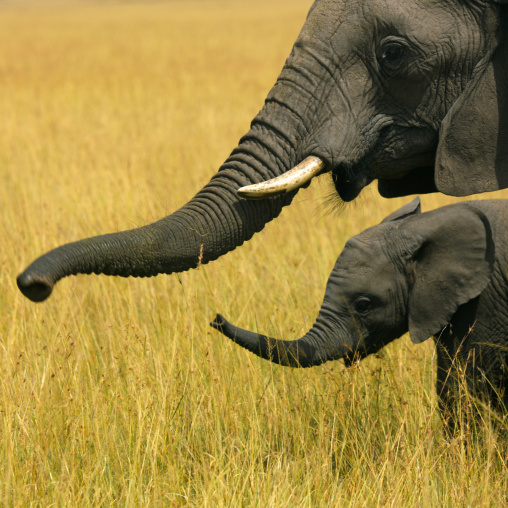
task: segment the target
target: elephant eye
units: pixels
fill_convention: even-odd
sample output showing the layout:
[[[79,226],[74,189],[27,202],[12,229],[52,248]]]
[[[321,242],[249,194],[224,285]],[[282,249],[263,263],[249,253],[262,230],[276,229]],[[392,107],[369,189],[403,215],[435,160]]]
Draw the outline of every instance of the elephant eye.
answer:
[[[389,73],[393,73],[401,69],[406,60],[407,48],[405,45],[399,42],[391,41],[382,45],[380,57],[378,59],[380,67],[385,71]]]
[[[354,307],[356,312],[361,313],[363,313],[369,310],[371,306],[371,301],[369,298],[365,297],[359,297],[354,303]]]

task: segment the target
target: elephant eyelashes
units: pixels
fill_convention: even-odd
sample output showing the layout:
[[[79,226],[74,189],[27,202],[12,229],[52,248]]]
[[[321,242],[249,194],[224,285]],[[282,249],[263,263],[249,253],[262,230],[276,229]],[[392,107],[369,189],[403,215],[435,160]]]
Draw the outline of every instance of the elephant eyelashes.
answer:
[[[354,306],[356,312],[360,313],[364,313],[368,311],[370,309],[371,305],[371,301],[369,298],[365,297],[360,297],[355,301]]]
[[[381,54],[378,60],[380,66],[383,71],[389,74],[393,74],[401,69],[406,60],[407,48],[405,45],[399,42],[391,41],[384,44],[381,49]]]

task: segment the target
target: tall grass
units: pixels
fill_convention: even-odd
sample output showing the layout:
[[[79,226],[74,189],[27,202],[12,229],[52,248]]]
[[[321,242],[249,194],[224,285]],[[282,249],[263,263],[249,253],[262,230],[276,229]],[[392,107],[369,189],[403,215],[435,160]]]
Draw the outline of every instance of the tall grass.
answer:
[[[145,224],[180,207],[209,179],[245,131],[278,74],[309,8],[310,0],[204,0],[157,2],[1,2],[0,9],[0,199],[3,207],[0,225],[1,258],[0,330],[0,498],[5,505],[304,506],[498,506],[507,501],[506,443],[488,423],[481,430],[481,440],[445,439],[434,396],[435,352],[431,340],[416,347],[405,337],[348,371],[340,361],[301,371],[276,367],[235,346],[207,325],[217,310],[244,327],[287,338],[298,337],[311,325],[319,309],[326,279],[347,238],[374,224],[411,198],[385,200],[368,188],[355,203],[331,214],[325,200],[332,187],[325,177],[300,194],[296,203],[246,245],[212,264],[185,274],[145,279],[126,279],[91,276],[70,277],[59,283],[49,301],[36,305],[23,298],[15,286],[15,276],[37,255],[67,241]],[[436,195],[422,197],[426,210],[457,200]],[[484,197],[508,196],[506,192]]]

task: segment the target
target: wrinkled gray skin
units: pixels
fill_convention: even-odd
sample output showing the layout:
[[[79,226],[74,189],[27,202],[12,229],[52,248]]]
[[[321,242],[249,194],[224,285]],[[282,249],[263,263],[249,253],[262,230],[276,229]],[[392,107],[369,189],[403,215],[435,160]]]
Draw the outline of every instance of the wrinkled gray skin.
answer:
[[[33,262],[18,278],[18,286],[24,295],[36,302],[48,298],[56,281],[70,274],[87,273],[142,277],[184,271],[215,259],[247,241],[291,203],[296,191],[275,198],[250,201],[237,197],[237,188],[281,175],[311,154],[322,158],[343,201],[353,200],[366,185],[377,179],[381,194],[387,197],[438,191],[459,196],[508,186],[508,146],[499,135],[508,120],[508,51],[505,40],[508,30],[504,0],[316,0],[277,81],[248,132],[209,183],[191,201],[166,218],[143,228],[91,238],[59,247]]]
[[[311,367],[330,360],[343,359],[348,363],[373,353],[408,331],[413,342],[419,343],[433,336],[437,346],[438,369],[437,388],[443,414],[448,419],[456,389],[456,372],[465,369],[470,386],[495,405],[503,404],[508,407],[507,377],[508,345],[508,226],[508,200],[474,201],[456,204],[421,214],[418,198],[378,224],[350,239],[338,259],[328,281],[323,303],[317,319],[311,330],[302,338],[292,341],[278,340],[235,327],[220,315],[210,324],[243,347],[265,359],[290,367]]]

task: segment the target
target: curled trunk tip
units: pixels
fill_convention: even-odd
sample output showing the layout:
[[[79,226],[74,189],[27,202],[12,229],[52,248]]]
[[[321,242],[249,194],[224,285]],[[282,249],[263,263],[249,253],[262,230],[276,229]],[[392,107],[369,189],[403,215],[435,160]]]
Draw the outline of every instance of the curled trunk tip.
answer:
[[[41,302],[47,299],[51,295],[53,288],[53,283],[45,277],[41,277],[28,273],[26,270],[17,277],[17,284],[19,289],[25,297],[29,298],[32,302]]]
[[[227,333],[225,332],[231,332],[231,330],[228,330],[228,324],[231,328],[231,324],[220,314],[218,312],[215,318],[211,323],[210,321],[210,326],[219,331],[230,338],[234,338],[234,333],[232,337]]]
[[[329,358],[320,356],[311,338],[307,335],[295,341],[290,341],[280,340],[246,330],[238,327],[228,322],[221,314],[217,314],[216,318],[210,323],[210,325],[242,347],[261,357],[262,358],[281,365],[291,367],[309,367],[321,364]]]

